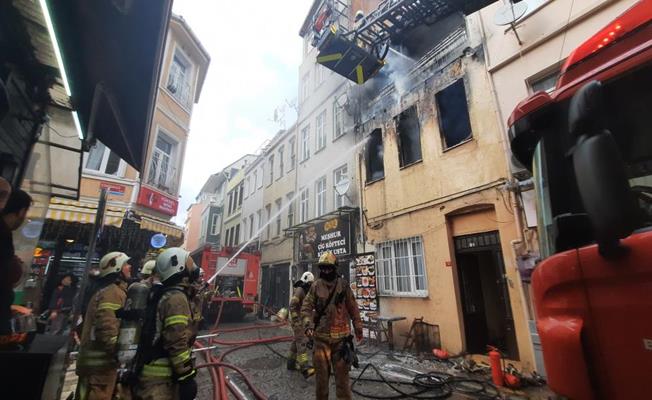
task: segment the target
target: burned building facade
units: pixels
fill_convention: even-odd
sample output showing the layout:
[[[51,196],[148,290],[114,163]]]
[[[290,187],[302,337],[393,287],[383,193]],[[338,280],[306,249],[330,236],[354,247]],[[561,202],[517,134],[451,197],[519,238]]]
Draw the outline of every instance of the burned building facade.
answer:
[[[509,172],[505,139],[496,109],[494,94],[486,68],[482,37],[477,13],[466,16],[454,13],[433,24],[421,26],[394,41],[383,68],[374,78],[352,89],[349,96],[357,105],[356,123],[358,138],[366,142],[359,158],[359,166],[364,184],[362,195],[366,239],[375,249],[377,290],[381,315],[405,316],[408,322],[396,324],[394,328],[405,332],[414,318],[424,317],[426,321],[439,326],[442,347],[453,353],[464,351],[473,354],[486,354],[488,345],[497,347],[511,359],[520,361],[524,369],[532,369],[533,353],[522,301],[522,288],[511,243],[518,238],[518,228],[508,190]]]

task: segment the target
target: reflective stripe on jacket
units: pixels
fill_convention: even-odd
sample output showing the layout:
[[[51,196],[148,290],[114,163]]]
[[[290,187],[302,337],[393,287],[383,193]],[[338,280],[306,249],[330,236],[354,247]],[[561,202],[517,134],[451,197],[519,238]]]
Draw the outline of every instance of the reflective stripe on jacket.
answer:
[[[120,320],[115,315],[115,311],[125,306],[127,283],[120,281],[109,285],[99,290],[91,297],[85,315],[80,344],[80,350],[76,367],[78,375],[88,374],[94,370],[105,370],[117,367],[117,342],[120,324]]]

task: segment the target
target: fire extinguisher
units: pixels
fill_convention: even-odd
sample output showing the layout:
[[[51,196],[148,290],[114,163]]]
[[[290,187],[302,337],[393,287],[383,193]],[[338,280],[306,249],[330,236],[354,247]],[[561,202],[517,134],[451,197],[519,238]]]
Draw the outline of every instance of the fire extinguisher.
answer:
[[[503,369],[501,363],[502,358],[500,353],[497,348],[492,346],[488,346],[490,351],[488,352],[490,363],[491,369],[492,381],[495,385],[500,387],[504,386],[504,380]]]

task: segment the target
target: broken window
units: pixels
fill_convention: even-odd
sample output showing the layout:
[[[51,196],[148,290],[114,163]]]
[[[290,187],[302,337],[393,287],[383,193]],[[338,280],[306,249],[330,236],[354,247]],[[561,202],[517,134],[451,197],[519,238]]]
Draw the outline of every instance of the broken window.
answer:
[[[367,182],[372,182],[384,178],[384,149],[381,129],[375,129],[369,136],[366,148],[366,158]]]
[[[420,129],[416,105],[412,106],[400,114],[396,119],[396,123],[399,152],[399,161],[400,167],[404,167],[414,163],[422,159],[420,136]]]
[[[466,95],[463,79],[459,79],[454,83],[436,94],[435,96],[439,114],[439,119],[440,131],[443,139],[444,149],[450,148],[472,138],[472,132]]]

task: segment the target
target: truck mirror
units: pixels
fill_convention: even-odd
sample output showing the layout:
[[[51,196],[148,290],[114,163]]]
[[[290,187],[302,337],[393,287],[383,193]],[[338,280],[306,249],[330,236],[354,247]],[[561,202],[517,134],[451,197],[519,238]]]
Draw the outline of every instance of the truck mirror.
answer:
[[[629,186],[621,156],[617,144],[609,131],[605,130],[598,134],[593,136],[582,135],[579,139],[573,153],[573,161],[576,180],[583,205],[587,213],[600,249],[600,253],[605,256],[613,255],[619,248],[619,239],[629,236],[633,230],[636,206],[634,197]]]

